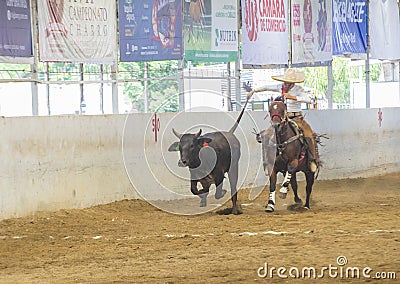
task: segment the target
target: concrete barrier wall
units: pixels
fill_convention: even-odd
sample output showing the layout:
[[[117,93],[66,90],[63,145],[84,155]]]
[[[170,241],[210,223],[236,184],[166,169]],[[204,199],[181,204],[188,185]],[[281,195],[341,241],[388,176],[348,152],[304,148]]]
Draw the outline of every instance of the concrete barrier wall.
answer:
[[[190,196],[187,168],[177,168],[178,153],[167,151],[169,145],[178,139],[171,132],[172,127],[181,132],[187,131],[196,132],[201,128],[206,132],[214,129],[227,130],[233,125],[238,113],[171,113],[159,114],[156,119],[150,114],[91,116],[68,116],[1,118],[0,157],[3,162],[0,166],[0,219],[30,214],[37,211],[54,210],[65,208],[81,208],[128,198],[170,199]],[[358,110],[310,110],[305,116],[316,132],[327,134],[330,139],[324,141],[325,146],[319,151],[325,163],[319,178],[326,179],[371,176],[391,172],[400,172],[400,108],[384,108],[381,115],[382,120],[380,125],[378,109]],[[267,180],[261,168],[261,146],[254,140],[253,128],[259,130],[268,127],[268,120],[264,120],[266,112],[249,112],[244,115],[236,134],[242,145],[242,156],[240,164],[239,185],[243,187],[266,184]],[[154,123],[157,130],[157,143],[155,139]]]

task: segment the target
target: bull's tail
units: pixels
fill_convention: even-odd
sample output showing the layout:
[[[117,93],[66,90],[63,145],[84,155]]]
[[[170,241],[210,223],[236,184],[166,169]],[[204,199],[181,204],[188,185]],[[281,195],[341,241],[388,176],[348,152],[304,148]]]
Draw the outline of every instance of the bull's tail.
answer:
[[[245,103],[235,123],[229,131],[230,133],[234,133],[234,132],[237,128],[247,106],[248,102],[252,95],[253,94],[249,92],[247,96],[246,102]]]

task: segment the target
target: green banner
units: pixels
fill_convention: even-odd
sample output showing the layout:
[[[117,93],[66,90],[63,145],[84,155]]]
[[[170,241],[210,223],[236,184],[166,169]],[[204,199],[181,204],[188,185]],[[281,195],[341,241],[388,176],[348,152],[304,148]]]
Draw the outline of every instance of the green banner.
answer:
[[[192,0],[189,2],[184,1],[184,41],[185,59],[191,61],[224,62],[231,62],[237,60],[238,42],[237,15],[237,0],[231,0],[213,1],[209,0]]]

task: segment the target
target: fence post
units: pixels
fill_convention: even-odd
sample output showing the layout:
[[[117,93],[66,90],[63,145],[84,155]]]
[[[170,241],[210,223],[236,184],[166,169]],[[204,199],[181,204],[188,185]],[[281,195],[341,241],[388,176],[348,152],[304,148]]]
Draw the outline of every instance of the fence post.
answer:
[[[32,45],[33,51],[33,64],[31,64],[31,70],[33,82],[31,82],[32,107],[32,115],[36,116],[37,115],[39,114],[38,107],[38,55],[39,57],[36,41],[38,37],[38,24],[37,1],[31,1],[31,5],[32,25],[33,25],[32,32],[32,37],[33,41]]]
[[[112,87],[112,104],[113,114],[117,114],[119,113],[118,100],[118,65],[117,63],[113,63],[111,67],[111,71]]]

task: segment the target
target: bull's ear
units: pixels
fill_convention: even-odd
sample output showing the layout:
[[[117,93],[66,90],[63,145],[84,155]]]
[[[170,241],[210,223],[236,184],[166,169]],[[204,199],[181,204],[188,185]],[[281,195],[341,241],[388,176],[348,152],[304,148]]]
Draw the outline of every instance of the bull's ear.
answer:
[[[175,142],[169,146],[168,151],[170,152],[179,151],[179,142]]]
[[[201,137],[197,139],[198,144],[201,146],[208,146],[208,142],[209,144],[212,140],[211,138],[205,137]]]

